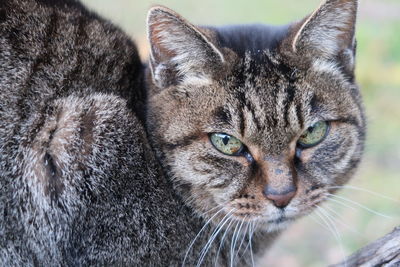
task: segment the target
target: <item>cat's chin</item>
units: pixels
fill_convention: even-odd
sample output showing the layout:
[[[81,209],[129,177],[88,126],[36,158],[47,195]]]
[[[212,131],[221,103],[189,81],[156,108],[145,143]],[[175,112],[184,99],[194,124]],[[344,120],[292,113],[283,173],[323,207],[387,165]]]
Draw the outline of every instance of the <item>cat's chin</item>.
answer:
[[[290,226],[299,216],[288,217],[282,213],[281,215],[271,216],[250,216],[252,217],[235,216],[235,221],[243,221],[245,225],[250,225],[253,231],[269,233],[278,232],[283,230]]]
[[[249,212],[245,213],[239,210],[228,209],[224,210],[218,214],[214,214],[209,220],[212,220],[214,224],[219,226],[223,228],[228,227],[233,223],[234,225],[236,221],[239,225],[241,223],[248,226],[253,231],[269,233],[280,231],[284,230],[300,217],[302,217],[310,212],[300,213],[293,209],[289,209],[286,211],[282,209],[275,209],[271,212],[272,211],[261,213],[263,212],[251,213]]]

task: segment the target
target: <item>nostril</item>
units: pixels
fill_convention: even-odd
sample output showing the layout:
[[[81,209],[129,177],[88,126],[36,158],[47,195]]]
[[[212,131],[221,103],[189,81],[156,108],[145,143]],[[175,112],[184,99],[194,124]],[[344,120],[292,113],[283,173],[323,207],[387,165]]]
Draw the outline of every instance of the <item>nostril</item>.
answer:
[[[279,208],[283,208],[286,207],[295,195],[296,193],[296,189],[293,185],[281,191],[274,190],[273,188],[266,186],[263,191],[263,193],[267,199],[271,200],[275,206]]]

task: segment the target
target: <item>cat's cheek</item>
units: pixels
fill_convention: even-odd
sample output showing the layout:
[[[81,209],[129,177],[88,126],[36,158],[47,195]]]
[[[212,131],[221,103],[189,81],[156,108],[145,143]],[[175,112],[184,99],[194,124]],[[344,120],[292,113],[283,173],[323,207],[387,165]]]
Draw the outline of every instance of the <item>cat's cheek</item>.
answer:
[[[291,206],[296,207],[300,213],[313,209],[313,205],[318,204],[322,199],[321,191],[319,186],[320,182],[317,178],[308,177],[304,175],[300,174],[297,185],[298,190],[296,197],[292,200]]]

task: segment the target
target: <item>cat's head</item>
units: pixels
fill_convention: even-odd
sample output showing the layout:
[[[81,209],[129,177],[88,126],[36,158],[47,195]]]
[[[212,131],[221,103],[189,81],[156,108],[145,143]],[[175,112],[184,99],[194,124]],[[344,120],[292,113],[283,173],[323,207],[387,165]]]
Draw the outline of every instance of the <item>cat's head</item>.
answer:
[[[364,117],[360,94],[354,79],[355,40],[354,35],[357,7],[357,0],[328,0],[309,16],[299,22],[280,27],[258,25],[218,27],[196,27],[174,12],[164,7],[153,7],[148,14],[148,32],[151,49],[149,79],[148,131],[161,160],[185,200],[204,216],[220,219],[228,214],[237,219],[256,220],[264,223],[264,229],[276,230],[295,218],[308,213],[339,185],[346,183],[354,172],[362,154],[365,131]]]

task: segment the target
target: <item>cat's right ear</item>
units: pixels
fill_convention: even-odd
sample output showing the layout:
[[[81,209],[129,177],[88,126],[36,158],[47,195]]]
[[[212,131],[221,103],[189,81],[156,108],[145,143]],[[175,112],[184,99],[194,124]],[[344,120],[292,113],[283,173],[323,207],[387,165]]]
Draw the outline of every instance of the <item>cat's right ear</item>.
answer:
[[[303,58],[307,57],[312,59],[315,62],[325,62],[325,65],[339,65],[351,75],[354,71],[354,62],[356,42],[355,41],[355,31],[357,12],[358,0],[324,0],[320,7],[309,16],[299,23],[294,24],[294,30],[288,38],[289,44],[288,46],[291,53]]]
[[[156,86],[160,88],[165,88],[172,85],[185,84],[205,84],[209,82],[216,68],[219,68],[224,63],[224,56],[219,50],[200,29],[191,24],[172,10],[161,6],[157,6],[150,9],[147,20],[148,33],[148,37],[150,45],[150,64],[153,80]]]

